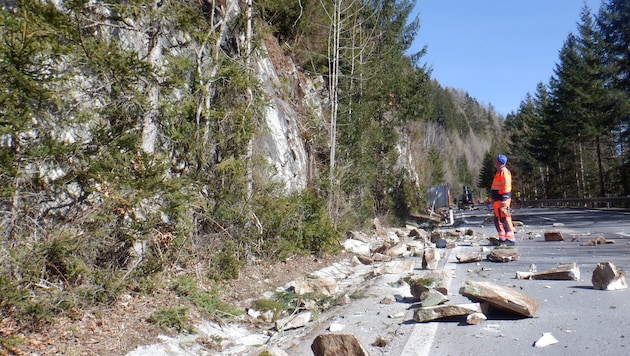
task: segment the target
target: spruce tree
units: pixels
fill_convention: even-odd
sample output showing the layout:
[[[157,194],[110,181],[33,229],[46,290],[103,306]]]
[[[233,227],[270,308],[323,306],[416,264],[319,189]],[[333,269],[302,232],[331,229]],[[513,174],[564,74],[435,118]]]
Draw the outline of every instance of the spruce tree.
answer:
[[[600,8],[598,15],[598,24],[605,48],[606,62],[609,68],[606,84],[610,90],[614,106],[609,115],[616,124],[616,128],[612,131],[615,135],[615,148],[621,159],[619,170],[620,184],[624,190],[619,193],[625,195],[630,194],[630,86],[630,2],[623,0],[607,0]]]

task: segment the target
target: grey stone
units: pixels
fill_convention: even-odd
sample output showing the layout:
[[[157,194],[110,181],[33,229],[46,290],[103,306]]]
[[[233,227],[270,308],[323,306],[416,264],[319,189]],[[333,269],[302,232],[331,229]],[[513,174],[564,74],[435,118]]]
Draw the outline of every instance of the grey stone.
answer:
[[[311,346],[314,356],[367,356],[369,355],[354,335],[344,334],[321,334],[315,338]]]
[[[469,303],[471,304],[449,305],[442,305],[430,307],[423,307],[419,308],[414,311],[414,321],[421,323],[443,318],[461,316],[468,315],[473,313],[480,312],[480,307],[478,303]]]
[[[467,280],[461,288],[459,293],[475,301],[482,301],[486,302],[492,306],[497,308],[515,313],[528,317],[534,317],[537,309],[539,305],[538,301],[520,292],[508,287],[498,285],[488,282],[480,282]]]
[[[626,289],[627,285],[625,279],[625,273],[620,269],[613,264],[609,262],[605,262],[601,263],[598,263],[592,275],[592,282],[594,289],[601,290],[613,290]]]

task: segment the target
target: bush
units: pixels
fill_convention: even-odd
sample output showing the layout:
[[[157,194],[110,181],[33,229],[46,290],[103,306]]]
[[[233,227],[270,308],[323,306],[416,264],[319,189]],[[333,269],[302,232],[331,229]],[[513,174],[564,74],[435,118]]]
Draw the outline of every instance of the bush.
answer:
[[[148,321],[157,325],[164,329],[173,328],[179,332],[186,331],[184,332],[192,333],[194,332],[194,328],[188,325],[189,320],[187,314],[189,309],[185,307],[180,307],[178,308],[162,308],[152,313]]]
[[[230,307],[222,301],[221,301],[219,297],[199,288],[195,279],[191,277],[181,276],[175,282],[173,288],[177,295],[192,302],[208,316],[213,320],[229,319],[242,314],[241,310]]]
[[[322,199],[309,192],[305,192],[287,197],[269,197],[259,198],[256,213],[263,227],[262,233],[259,237],[260,243],[258,252],[265,257],[277,260],[281,260],[294,253],[306,253],[319,255],[331,252],[337,252],[339,248],[338,242],[341,235],[334,227],[328,215],[326,208],[326,202]]]

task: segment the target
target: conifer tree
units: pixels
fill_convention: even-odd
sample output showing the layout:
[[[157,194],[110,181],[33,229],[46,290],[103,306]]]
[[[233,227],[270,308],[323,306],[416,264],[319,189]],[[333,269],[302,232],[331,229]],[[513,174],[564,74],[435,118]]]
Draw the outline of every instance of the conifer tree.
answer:
[[[605,47],[606,57],[606,63],[610,69],[607,74],[607,85],[611,92],[614,108],[609,114],[612,120],[616,123],[616,127],[613,131],[615,135],[615,149],[621,158],[619,168],[620,184],[623,188],[621,194],[626,195],[630,194],[630,78],[630,2],[623,0],[607,0],[600,8],[598,15],[598,24]]]

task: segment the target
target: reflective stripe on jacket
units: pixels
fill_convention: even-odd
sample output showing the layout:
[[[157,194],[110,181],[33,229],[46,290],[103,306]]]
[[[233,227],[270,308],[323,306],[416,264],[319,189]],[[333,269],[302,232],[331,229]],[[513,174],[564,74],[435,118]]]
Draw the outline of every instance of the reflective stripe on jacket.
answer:
[[[505,167],[501,167],[495,174],[492,184],[491,189],[492,200],[497,201],[503,201],[507,200],[511,198],[511,180],[512,182],[511,172]]]

